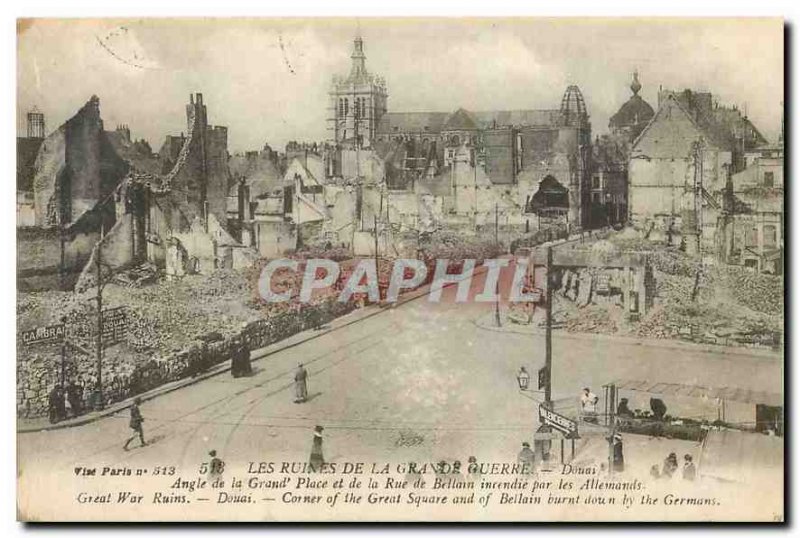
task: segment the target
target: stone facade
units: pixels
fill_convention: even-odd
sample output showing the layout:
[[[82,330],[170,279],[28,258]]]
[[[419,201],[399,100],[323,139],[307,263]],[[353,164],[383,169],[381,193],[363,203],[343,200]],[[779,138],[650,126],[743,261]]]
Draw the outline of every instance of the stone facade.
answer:
[[[351,57],[352,61],[351,71],[347,77],[334,77],[329,94],[330,98],[329,109],[329,128],[332,132],[332,139],[338,144],[346,143],[351,145],[367,146],[374,140],[379,122],[386,112],[388,98],[385,81],[367,71],[363,46],[363,39],[356,37]]]

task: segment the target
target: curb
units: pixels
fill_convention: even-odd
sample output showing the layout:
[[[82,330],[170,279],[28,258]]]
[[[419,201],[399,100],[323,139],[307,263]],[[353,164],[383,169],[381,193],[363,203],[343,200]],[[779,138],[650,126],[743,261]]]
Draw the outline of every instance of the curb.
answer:
[[[171,382],[116,403],[105,409],[53,424],[17,427],[16,432],[20,434],[63,429],[85,425],[127,409],[137,397],[144,402],[226,372],[230,371],[231,367],[229,361],[225,361],[196,376]],[[385,312],[393,306],[388,303],[377,303],[352,312],[333,320],[328,328],[320,330],[316,329],[308,329],[265,347],[251,351],[251,361],[259,360],[288,349]],[[397,307],[430,294],[431,283],[419,288],[399,296],[393,307]],[[487,271],[484,265],[475,268],[470,276],[474,277]],[[457,284],[463,278],[454,281],[444,282],[443,289]],[[297,336],[296,342],[291,340]],[[341,323],[334,325],[340,319]],[[17,419],[18,425],[20,420],[27,419]]]
[[[585,340],[603,340],[622,344],[700,352],[733,355],[741,355],[779,360],[784,358],[784,353],[762,349],[750,348],[742,348],[727,346],[675,341],[666,342],[661,339],[626,337],[602,334],[580,333],[572,333],[554,329],[553,334],[554,338]],[[473,319],[473,324],[479,329],[497,332],[537,336],[546,336],[546,331],[542,329],[522,330],[516,330],[506,327],[494,327],[491,322],[484,322],[484,317]]]

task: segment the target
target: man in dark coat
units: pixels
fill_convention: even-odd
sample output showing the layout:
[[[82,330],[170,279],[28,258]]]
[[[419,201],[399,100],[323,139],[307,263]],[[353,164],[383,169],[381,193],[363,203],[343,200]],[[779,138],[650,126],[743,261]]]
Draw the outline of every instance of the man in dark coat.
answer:
[[[678,468],[677,455],[673,452],[668,455],[663,464],[661,476],[667,478],[671,478],[675,472]]]
[[[658,421],[663,421],[666,414],[667,408],[662,399],[656,398],[650,398],[650,407],[653,414],[653,418]]]
[[[622,437],[618,434],[614,434],[612,441],[613,456],[612,463],[612,468],[614,472],[624,472],[624,463],[623,444]]]
[[[48,398],[49,416],[50,423],[55,423],[65,418],[65,413],[64,396],[60,385],[57,384],[51,391]]]
[[[531,450],[529,442],[522,442],[522,450],[519,452],[517,460],[519,464],[523,464],[527,465],[527,473],[531,473],[534,471],[535,463],[535,453]]]
[[[308,374],[302,363],[300,363],[297,368],[294,376],[296,397],[295,398],[294,403],[302,403],[306,401],[308,396],[307,385],[307,380]]]
[[[127,440],[123,447],[126,452],[131,441],[133,441],[138,436],[142,447],[145,446],[146,442],[144,438],[142,425],[144,420],[141,414],[139,407],[142,398],[136,397],[130,409],[130,419],[129,426],[134,431],[134,435]]]
[[[323,442],[322,432],[324,428],[320,425],[316,426],[314,431],[311,452],[309,461],[312,467],[314,472],[316,472],[320,470],[325,462],[324,460],[322,444]]]
[[[83,413],[82,397],[83,389],[74,378],[70,383],[67,389],[67,396],[73,411],[74,416],[78,416]]]
[[[618,405],[616,414],[620,417],[627,418],[631,418],[635,415],[630,409],[628,405],[628,398],[621,398],[621,399]]]

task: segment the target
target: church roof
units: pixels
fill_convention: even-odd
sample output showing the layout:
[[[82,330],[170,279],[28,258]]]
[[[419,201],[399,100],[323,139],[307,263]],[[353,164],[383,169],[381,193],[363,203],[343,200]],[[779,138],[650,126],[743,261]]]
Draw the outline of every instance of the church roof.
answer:
[[[423,132],[428,131],[432,133],[439,133],[448,117],[449,113],[439,112],[388,112],[382,116],[378,129],[378,134],[391,134],[395,132]]]
[[[478,126],[470,114],[464,108],[460,108],[449,116],[441,130],[447,131],[470,130],[478,130]]]
[[[481,126],[483,128],[506,126],[524,127],[533,126],[553,126],[559,123],[561,118],[560,111],[556,109],[526,109],[528,110],[482,111],[473,113],[473,115]]]
[[[460,108],[453,113],[439,112],[389,112],[383,115],[378,126],[378,134],[389,135],[396,133],[413,132],[428,132],[435,134],[449,130],[476,130],[510,126],[519,127],[549,127],[557,125],[561,122],[560,110],[554,109],[502,110],[470,112],[465,109]]]

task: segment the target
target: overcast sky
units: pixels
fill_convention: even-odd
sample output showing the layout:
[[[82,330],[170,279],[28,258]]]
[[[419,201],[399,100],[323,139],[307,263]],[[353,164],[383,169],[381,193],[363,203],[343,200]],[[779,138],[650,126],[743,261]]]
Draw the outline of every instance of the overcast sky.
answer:
[[[630,96],[631,71],[639,69],[643,97],[655,108],[659,85],[673,89],[691,88],[713,92],[720,103],[745,106],[751,119],[770,141],[779,134],[783,95],[783,24],[781,20],[571,19],[365,19],[293,20],[193,19],[189,20],[101,20],[39,21],[18,27],[18,133],[25,134],[25,112],[35,105],[45,114],[49,132],[70,117],[94,94],[98,95],[106,129],[128,123],[135,138],[146,138],[157,151],[166,135],[186,131],[184,106],[192,92],[203,92],[210,124],[228,126],[230,152],[261,148],[266,143],[280,149],[289,140],[325,140],[328,92],[332,75],[348,73],[353,36],[359,29],[364,39],[368,70],[387,79],[390,111],[451,111],[461,106],[474,110],[535,108],[557,108],[567,84],[578,84],[585,98],[595,134],[607,132],[608,119]]]

